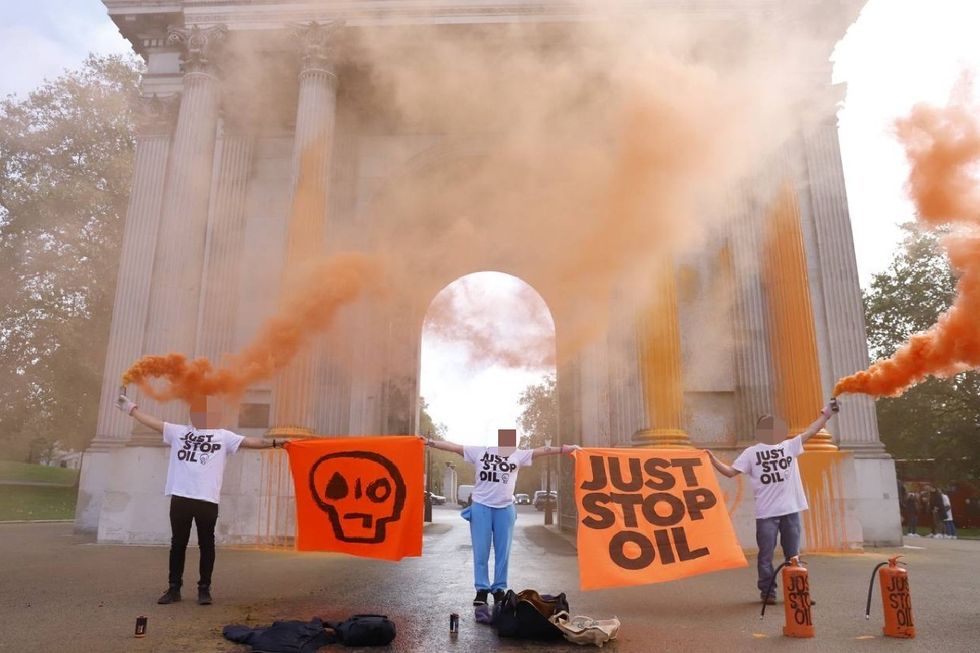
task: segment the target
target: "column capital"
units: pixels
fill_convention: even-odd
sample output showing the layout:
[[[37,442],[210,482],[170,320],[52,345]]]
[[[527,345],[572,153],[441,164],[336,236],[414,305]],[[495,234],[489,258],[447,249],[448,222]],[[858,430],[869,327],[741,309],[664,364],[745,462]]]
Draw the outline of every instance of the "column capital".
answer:
[[[169,28],[167,39],[168,45],[178,45],[181,49],[182,68],[185,73],[197,72],[215,74],[217,67],[217,58],[222,48],[227,35],[227,27],[222,24],[202,29],[196,25],[189,28]]]
[[[156,94],[149,96],[139,96],[134,99],[131,105],[136,125],[136,133],[141,136],[168,135],[172,133],[176,123],[178,112],[180,96],[176,93],[161,97]]]
[[[337,34],[341,31],[345,24],[341,19],[324,23],[313,22],[291,25],[290,30],[293,36],[297,38],[298,42],[297,46],[302,56],[301,70],[324,70],[333,74],[333,66],[336,56],[336,50]]]

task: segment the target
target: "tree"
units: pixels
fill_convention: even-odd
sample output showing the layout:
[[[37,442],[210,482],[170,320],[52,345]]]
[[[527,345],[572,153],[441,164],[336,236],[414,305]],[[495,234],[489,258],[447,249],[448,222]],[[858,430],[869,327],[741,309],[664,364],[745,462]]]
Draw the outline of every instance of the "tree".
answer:
[[[0,355],[5,371],[0,377],[0,434],[7,456],[21,458],[28,455],[32,440],[59,440],[73,448],[84,447],[95,432],[106,344],[108,336],[122,228],[129,191],[134,143],[130,105],[138,91],[139,67],[131,57],[90,55],[81,67],[43,85],[23,99],[12,96],[0,102],[0,296]]]
[[[522,393],[519,399],[519,403],[523,410],[518,420],[522,433],[520,443],[522,447],[531,448],[543,446],[547,438],[557,442],[558,424],[558,409],[556,375],[551,374],[544,377],[541,383],[530,385]]]
[[[930,379],[912,388],[900,397],[879,399],[875,405],[882,438],[891,453],[899,459],[934,459],[935,463],[917,467],[919,473],[927,474],[937,483],[980,476],[980,372],[967,372],[946,380]],[[914,226],[905,225],[907,234],[887,271],[876,275],[864,297],[869,347],[874,358],[888,357],[914,333],[929,328],[951,304],[955,295],[956,277],[935,236],[915,230]]]
[[[547,439],[551,439],[553,443],[557,442],[558,428],[558,404],[556,375],[549,374],[539,383],[528,386],[519,396],[519,405],[523,408],[518,423],[521,431],[520,446],[526,448],[543,447]],[[537,459],[531,467],[518,477],[517,491],[530,494],[542,487],[541,477],[547,464],[547,459]],[[558,477],[552,476],[552,488],[557,489]]]

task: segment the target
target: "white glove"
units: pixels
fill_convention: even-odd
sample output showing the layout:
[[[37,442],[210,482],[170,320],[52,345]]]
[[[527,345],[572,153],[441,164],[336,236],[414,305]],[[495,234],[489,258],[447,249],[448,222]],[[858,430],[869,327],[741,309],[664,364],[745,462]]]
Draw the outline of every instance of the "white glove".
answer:
[[[137,404],[124,395],[119,395],[116,401],[116,407],[127,415],[131,415],[134,409],[138,408]]]

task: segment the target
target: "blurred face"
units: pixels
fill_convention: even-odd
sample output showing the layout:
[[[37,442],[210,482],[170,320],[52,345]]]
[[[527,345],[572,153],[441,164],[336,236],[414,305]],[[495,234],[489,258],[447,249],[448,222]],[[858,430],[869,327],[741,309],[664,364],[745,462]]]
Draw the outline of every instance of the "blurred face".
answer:
[[[218,428],[222,425],[223,413],[223,403],[218,397],[210,396],[198,398],[191,402],[190,411],[190,420],[193,427],[200,429],[214,429]]]
[[[768,415],[761,417],[757,424],[756,431],[756,438],[759,442],[772,445],[778,444],[787,438],[788,432],[788,427],[780,418]]]

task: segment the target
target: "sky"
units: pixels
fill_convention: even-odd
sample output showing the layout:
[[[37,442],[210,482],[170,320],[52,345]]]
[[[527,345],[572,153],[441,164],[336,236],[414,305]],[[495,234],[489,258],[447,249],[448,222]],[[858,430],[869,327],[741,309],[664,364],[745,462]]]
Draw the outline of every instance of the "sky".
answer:
[[[918,102],[943,103],[963,71],[972,71],[980,81],[980,0],[869,0],[860,16],[837,47],[833,57],[835,82],[847,83],[847,95],[839,115],[841,147],[861,285],[867,286],[873,274],[886,269],[901,235],[898,225],[914,219],[913,210],[903,190],[907,168],[901,149],[891,134],[894,121]],[[129,51],[129,45],[120,37],[99,0],[0,0],[0,97],[14,92],[22,96],[44,80],[80,63],[89,51],[104,53]],[[464,347],[427,335],[423,336],[421,388],[434,419],[447,425],[451,437],[461,442],[490,444],[495,440],[496,428],[514,428],[519,412],[517,398],[523,389],[552,370],[511,370],[495,366],[473,365]],[[467,297],[476,302],[483,297],[501,306],[500,313],[520,320],[520,306],[506,304],[506,289],[519,282],[506,275],[484,274],[469,278]]]

